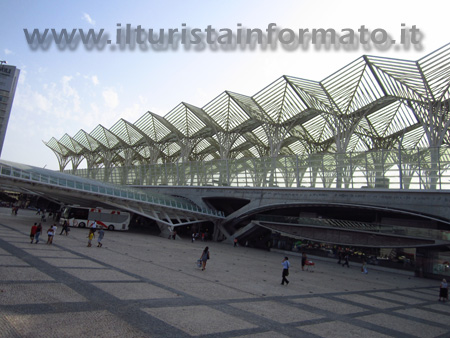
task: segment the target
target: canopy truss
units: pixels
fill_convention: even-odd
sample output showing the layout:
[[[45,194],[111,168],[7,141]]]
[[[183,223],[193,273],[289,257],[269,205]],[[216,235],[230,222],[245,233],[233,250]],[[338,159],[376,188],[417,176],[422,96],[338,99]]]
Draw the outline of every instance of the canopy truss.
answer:
[[[339,154],[339,167],[345,167],[345,154],[352,152],[437,147],[449,144],[450,108],[450,44],[448,44],[416,61],[364,55],[322,80],[317,81],[288,76],[282,76],[252,96],[225,91],[201,108],[182,102],[163,117],[148,111],[134,123],[121,119],[108,129],[99,124],[90,134],[81,129],[74,137],[66,134],[58,140],[54,137],[44,143],[56,154],[61,172],[70,162],[75,172],[82,161],[86,160],[88,172],[101,168],[107,176],[111,168],[159,164],[250,158]],[[438,156],[440,152],[431,152],[431,157]],[[431,158],[432,162],[439,159]]]

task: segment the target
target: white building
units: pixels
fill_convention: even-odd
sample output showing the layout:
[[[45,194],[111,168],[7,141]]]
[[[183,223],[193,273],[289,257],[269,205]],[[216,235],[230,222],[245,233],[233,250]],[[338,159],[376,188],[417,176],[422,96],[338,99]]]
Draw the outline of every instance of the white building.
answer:
[[[2,150],[5,136],[12,106],[20,70],[13,66],[2,64],[0,64],[0,156]]]

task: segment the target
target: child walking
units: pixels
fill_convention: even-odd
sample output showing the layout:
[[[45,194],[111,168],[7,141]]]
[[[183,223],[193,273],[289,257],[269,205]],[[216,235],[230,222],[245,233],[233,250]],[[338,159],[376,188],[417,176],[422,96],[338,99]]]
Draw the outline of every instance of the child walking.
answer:
[[[90,229],[88,237],[88,243],[87,247],[91,247],[92,245],[92,241],[94,237],[94,231],[95,231],[94,229]]]

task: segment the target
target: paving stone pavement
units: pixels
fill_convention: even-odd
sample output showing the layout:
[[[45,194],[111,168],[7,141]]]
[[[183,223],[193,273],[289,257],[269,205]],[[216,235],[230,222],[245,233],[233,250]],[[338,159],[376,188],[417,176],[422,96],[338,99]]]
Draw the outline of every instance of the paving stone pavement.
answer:
[[[257,250],[211,242],[205,243],[186,240],[173,240],[142,234],[127,232],[106,232],[102,248],[87,246],[87,229],[71,229],[69,236],[59,235],[59,228],[52,245],[46,245],[46,234],[39,244],[31,244],[28,237],[32,223],[40,220],[34,212],[19,210],[19,216],[12,216],[9,209],[0,209],[0,337],[224,337],[450,337],[450,304],[438,302],[439,281],[424,279],[397,273],[371,269],[367,275],[361,274],[359,266],[342,267],[334,262],[317,261],[315,272],[301,271],[300,257],[291,256],[290,285],[280,286],[282,253]],[[211,257],[204,272],[195,264],[206,244],[210,247]],[[45,230],[52,224],[48,220],[44,225]]]

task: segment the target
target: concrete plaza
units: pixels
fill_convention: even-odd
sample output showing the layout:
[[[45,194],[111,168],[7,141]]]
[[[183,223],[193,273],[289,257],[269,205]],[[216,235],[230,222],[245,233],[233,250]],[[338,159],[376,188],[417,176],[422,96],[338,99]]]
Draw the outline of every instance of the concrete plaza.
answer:
[[[59,235],[59,226],[52,246],[46,244],[46,230],[52,223],[48,220],[43,226],[45,231],[39,244],[30,244],[29,234],[32,223],[40,221],[35,212],[20,210],[17,216],[11,215],[11,210],[2,208],[0,214],[0,337],[239,337],[450,337],[450,304],[438,302],[439,281],[424,279],[394,272],[370,269],[367,275],[361,274],[359,265],[343,268],[334,261],[317,260],[315,272],[301,271],[300,257],[291,256],[290,284],[281,286],[281,263],[284,253],[262,251],[212,242],[205,243],[186,240],[170,240],[145,234],[125,232],[106,232],[102,248],[98,248],[95,241],[92,247],[87,247],[87,229],[71,229],[69,236]],[[195,264],[206,244],[212,254],[205,271],[201,271]]]

